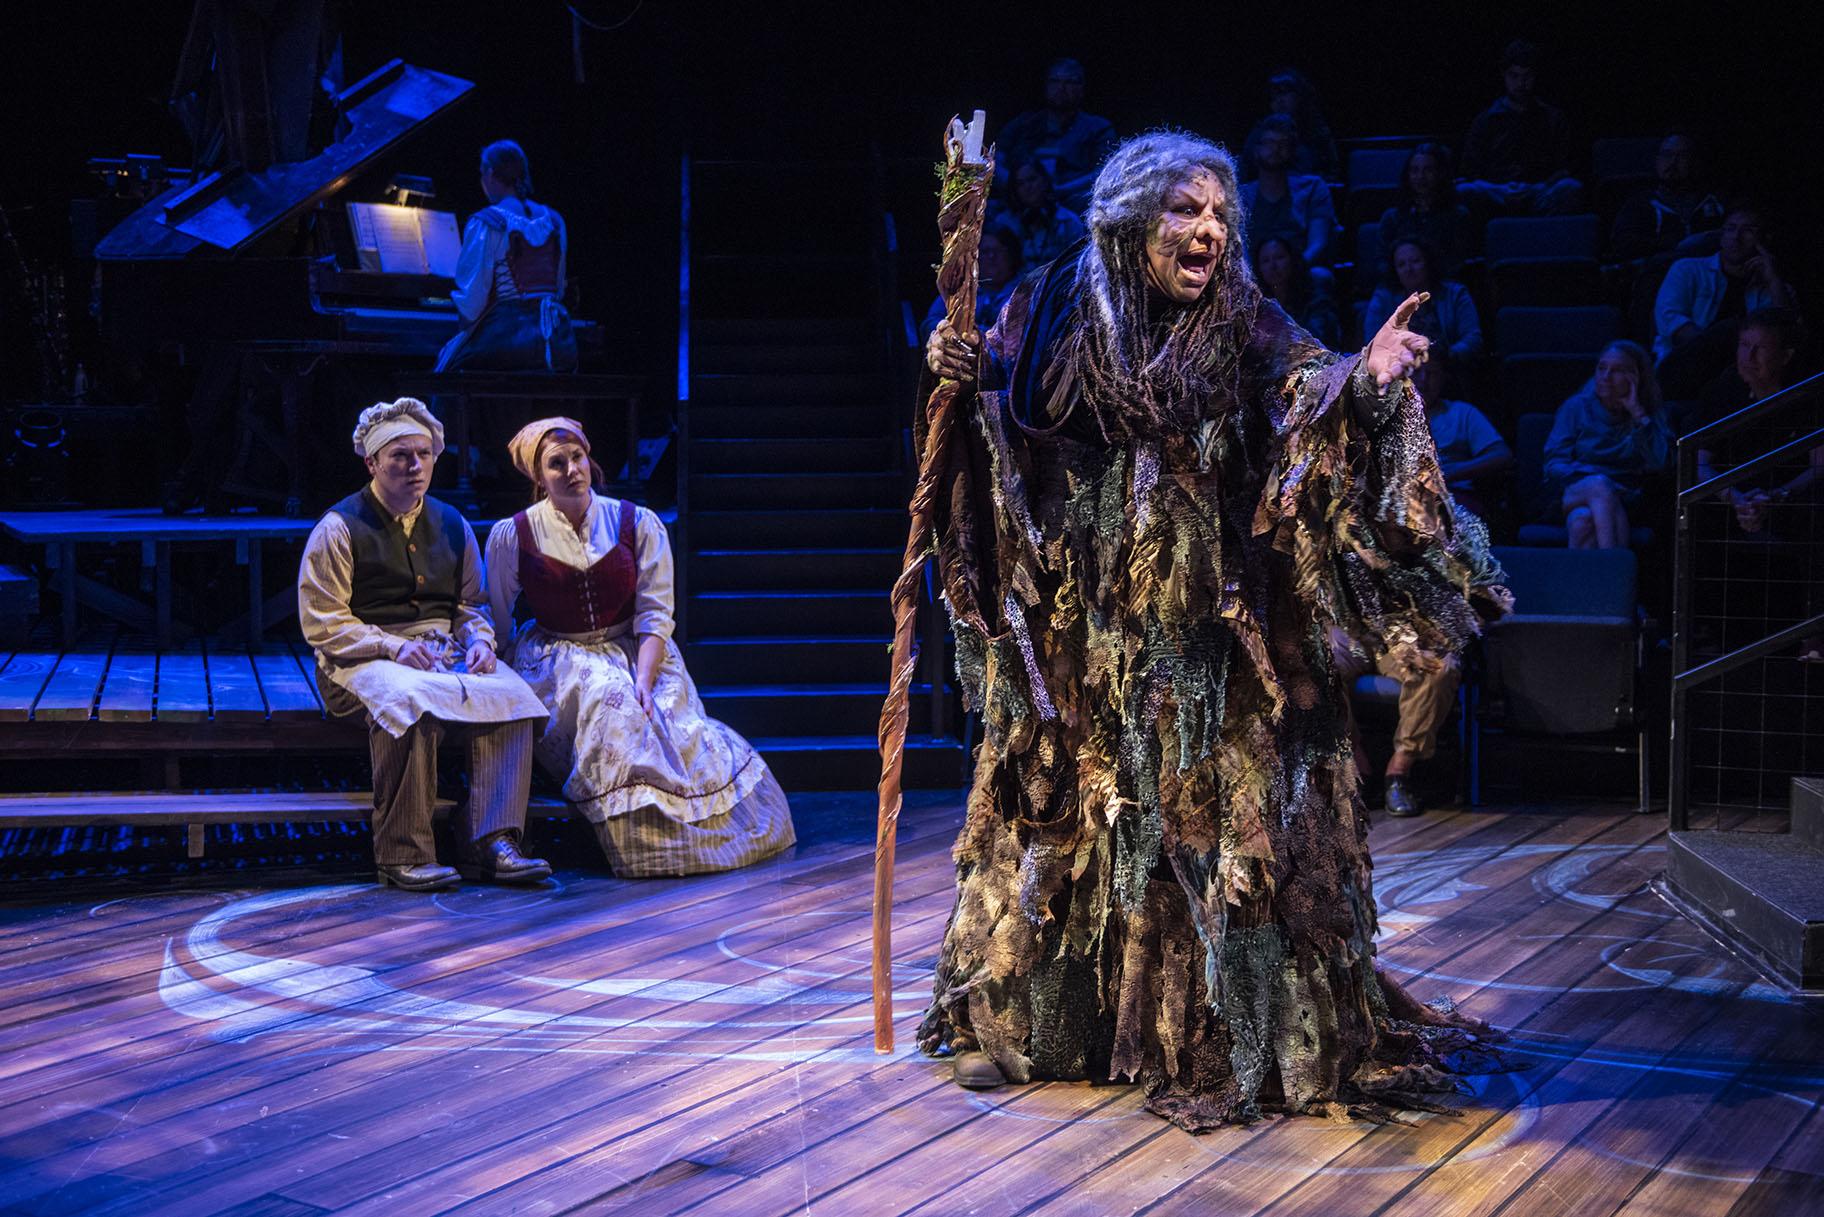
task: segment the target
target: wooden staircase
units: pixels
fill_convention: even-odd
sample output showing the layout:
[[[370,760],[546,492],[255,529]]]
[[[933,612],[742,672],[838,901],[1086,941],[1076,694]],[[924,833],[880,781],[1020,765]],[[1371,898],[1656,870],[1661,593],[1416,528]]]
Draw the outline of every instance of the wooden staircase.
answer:
[[[687,661],[711,715],[742,731],[762,751],[788,790],[872,787],[880,774],[875,732],[887,685],[891,620],[888,596],[905,543],[907,476],[898,456],[899,422],[881,366],[880,341],[869,322],[837,318],[731,318],[696,322],[692,328],[692,384],[687,445],[686,570]],[[934,723],[929,681],[914,685],[906,753],[905,786],[955,786],[964,782],[964,752],[949,722]]]

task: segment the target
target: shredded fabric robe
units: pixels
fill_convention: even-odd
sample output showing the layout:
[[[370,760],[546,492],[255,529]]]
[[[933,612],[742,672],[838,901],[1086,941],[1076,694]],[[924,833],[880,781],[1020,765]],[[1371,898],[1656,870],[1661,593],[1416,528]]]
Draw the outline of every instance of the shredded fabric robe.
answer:
[[[959,885],[919,1043],[932,1054],[980,1047],[1010,1079],[1139,1080],[1152,1109],[1195,1132],[1273,1111],[1382,1118],[1450,1082],[1445,1051],[1470,1045],[1477,1025],[1419,1005],[1374,969],[1375,918],[1366,828],[1344,711],[1346,691],[1326,644],[1331,625],[1376,644],[1398,671],[1433,670],[1509,604],[1480,524],[1450,502],[1418,397],[1404,381],[1379,393],[1358,357],[1328,352],[1268,300],[1259,304],[1232,397],[1208,402],[1195,428],[1154,441],[1108,439],[1078,396],[1063,356],[1086,309],[1074,254],[1016,293],[986,340],[986,374],[944,459],[953,476],[936,524],[936,547],[966,700],[984,722],[964,827],[954,850]]]

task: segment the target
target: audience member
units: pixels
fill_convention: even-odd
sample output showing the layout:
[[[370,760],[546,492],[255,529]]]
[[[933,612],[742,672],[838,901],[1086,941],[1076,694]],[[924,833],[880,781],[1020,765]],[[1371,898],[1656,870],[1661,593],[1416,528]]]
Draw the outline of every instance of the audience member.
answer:
[[[1674,252],[1690,238],[1717,230],[1724,221],[1724,204],[1716,194],[1701,186],[1696,175],[1696,147],[1689,136],[1676,132],[1663,137],[1655,157],[1655,184],[1627,198],[1618,212],[1612,230],[1612,251],[1621,258],[1636,259]]]
[[[1478,312],[1469,292],[1461,283],[1441,278],[1434,269],[1439,258],[1428,245],[1415,239],[1398,242],[1393,251],[1391,280],[1378,287],[1368,302],[1363,321],[1363,333],[1374,334],[1411,292],[1430,293],[1413,317],[1410,328],[1431,338],[1436,346],[1446,348],[1451,360],[1461,363],[1483,352],[1483,339]]]
[[[1412,379],[1425,405],[1428,426],[1436,445],[1439,462],[1454,501],[1474,514],[1485,517],[1497,500],[1492,482],[1513,465],[1513,450],[1488,418],[1470,402],[1449,398],[1449,358],[1440,351],[1415,371]]]
[[[1422,807],[1414,785],[1414,772],[1418,764],[1434,756],[1438,733],[1450,712],[1460,680],[1460,661],[1456,655],[1448,656],[1440,667],[1431,671],[1402,671],[1387,653],[1373,655],[1339,629],[1332,628],[1330,636],[1332,655],[1339,673],[1350,685],[1370,670],[1399,682],[1398,718],[1393,737],[1393,750],[1384,770],[1383,807],[1394,818],[1420,815]],[[1354,717],[1352,702],[1346,702],[1358,773],[1365,781],[1371,774],[1371,766]]]
[[[996,321],[1003,306],[1022,276],[1023,264],[1019,240],[1003,223],[986,225],[980,238],[977,277],[976,323],[978,331],[985,333]],[[925,341],[946,315],[945,302],[940,294],[928,311],[920,328],[920,341]]]
[[[1449,149],[1444,144],[1429,142],[1418,145],[1409,155],[1402,172],[1396,204],[1383,212],[1379,222],[1380,263],[1375,269],[1376,277],[1384,277],[1391,269],[1394,246],[1402,240],[1420,240],[1436,251],[1440,259],[1439,274],[1454,275],[1471,253],[1472,229],[1470,214],[1457,198]]]
[[[1328,180],[1338,180],[1341,175],[1341,163],[1335,140],[1324,117],[1316,87],[1303,73],[1291,68],[1283,68],[1274,72],[1268,81],[1269,115],[1287,115],[1295,121],[1300,136],[1295,147],[1292,170],[1299,173],[1317,174]],[[1263,118],[1250,132],[1242,148],[1242,180],[1251,180],[1258,172],[1258,144],[1266,123]]]
[[[1274,114],[1262,119],[1257,179],[1241,186],[1240,192],[1250,238],[1257,243],[1273,236],[1285,239],[1315,272],[1328,265],[1337,215],[1328,185],[1319,175],[1291,173],[1298,136],[1297,123],[1288,115]],[[1330,279],[1327,269],[1316,276],[1321,282]]]
[[[1754,203],[1740,202],[1730,205],[1721,229],[1717,254],[1680,259],[1671,265],[1654,301],[1655,350],[1661,382],[1675,398],[1691,398],[1726,368],[1735,346],[1736,326],[1747,313],[1765,308],[1793,308],[1794,294],[1782,278],[1766,245],[1763,211]]]
[[[1600,353],[1592,380],[1560,406],[1544,448],[1545,484],[1562,512],[1572,548],[1614,548],[1628,545],[1630,537],[1629,511],[1642,500],[1646,478],[1667,468],[1673,439],[1648,353],[1630,341],[1615,341]]]
[[[1494,212],[1513,214],[1557,214],[1577,211],[1583,202],[1583,186],[1569,174],[1567,125],[1563,112],[1536,97],[1538,50],[1532,44],[1518,40],[1507,45],[1500,60],[1504,93],[1472,122],[1464,141],[1460,193]]]
[[[1308,266],[1294,247],[1282,237],[1269,237],[1256,247],[1254,264],[1256,277],[1264,294],[1278,303],[1293,319],[1327,347],[1339,350],[1342,340],[1340,317],[1335,302],[1327,292],[1317,285]]]
[[[1079,215],[1085,210],[1096,171],[1117,142],[1114,126],[1108,119],[1081,111],[1086,78],[1081,63],[1065,57],[1054,61],[1046,71],[1044,108],[1023,113],[1006,123],[997,140],[1003,175],[1032,158],[1040,160],[1050,173],[1058,201],[1068,210]]]
[[[1051,261],[1085,235],[1087,230],[1080,219],[1057,203],[1050,175],[1042,161],[1034,158],[1016,167],[1012,179],[1012,204],[998,219],[1018,240],[1024,265],[1035,267]]]
[[[1734,364],[1706,389],[1693,429],[1710,425],[1784,389],[1791,382],[1796,359],[1804,339],[1797,315],[1782,309],[1764,309],[1748,315],[1739,328]],[[1757,534],[1767,525],[1769,509],[1809,490],[1824,468],[1824,445],[1770,469],[1760,485],[1725,489],[1720,496],[1734,508],[1736,521],[1743,531]],[[1702,481],[1808,434],[1815,420],[1786,417],[1747,425],[1718,438],[1703,441],[1698,450],[1698,477]]]

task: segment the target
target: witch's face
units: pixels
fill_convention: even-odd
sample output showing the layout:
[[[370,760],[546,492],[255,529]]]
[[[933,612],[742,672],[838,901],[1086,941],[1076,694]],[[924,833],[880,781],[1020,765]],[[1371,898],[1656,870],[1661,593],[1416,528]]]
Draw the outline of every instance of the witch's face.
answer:
[[[1210,172],[1200,171],[1176,184],[1168,193],[1163,210],[1148,232],[1145,248],[1149,281],[1156,290],[1173,302],[1189,304],[1199,298],[1217,272],[1230,234],[1222,210],[1227,201],[1221,184]]]

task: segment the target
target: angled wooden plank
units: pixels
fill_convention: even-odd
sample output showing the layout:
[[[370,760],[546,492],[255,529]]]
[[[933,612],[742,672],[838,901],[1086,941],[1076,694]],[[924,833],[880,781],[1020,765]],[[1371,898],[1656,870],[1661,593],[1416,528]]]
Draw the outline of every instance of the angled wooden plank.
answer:
[[[244,650],[206,648],[205,657],[213,715],[217,721],[234,722],[260,721],[266,717],[266,705],[249,656]]]
[[[57,664],[59,653],[50,651],[25,651],[12,654],[4,668],[0,668],[0,721],[27,721],[31,716],[31,709],[49,676]]]
[[[193,643],[186,647],[161,654],[158,673],[158,688],[155,715],[158,720],[191,722],[207,720],[210,710],[208,679],[204,657],[199,646]]]
[[[289,647],[282,644],[265,644],[250,657],[264,698],[269,720],[276,722],[321,719],[323,711],[314,683],[305,677]]]
[[[124,643],[117,647],[109,666],[97,705],[96,718],[105,721],[148,721],[152,719],[157,680],[157,654],[152,647],[136,643]]]
[[[83,721],[91,718],[109,663],[112,647],[112,633],[89,633],[81,639],[78,647],[65,652],[45,683],[33,708],[33,721]]]

